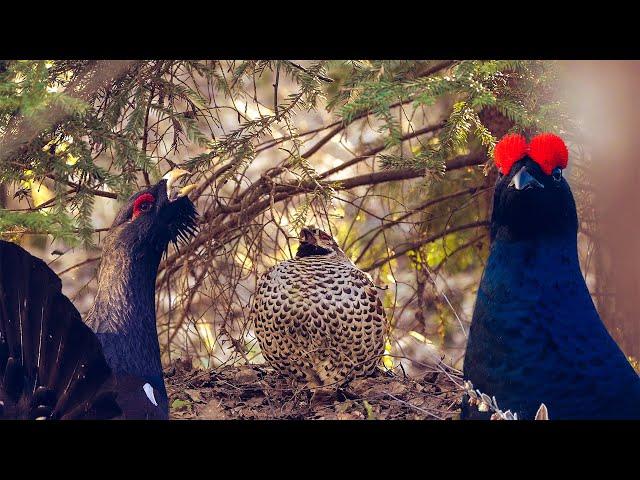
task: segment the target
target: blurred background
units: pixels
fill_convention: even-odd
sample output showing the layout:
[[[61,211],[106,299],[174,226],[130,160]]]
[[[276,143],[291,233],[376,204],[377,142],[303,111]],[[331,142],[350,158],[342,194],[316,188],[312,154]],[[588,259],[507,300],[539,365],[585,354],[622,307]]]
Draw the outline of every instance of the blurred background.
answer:
[[[44,260],[62,277],[64,291],[84,315],[92,305],[101,242],[123,199],[177,166],[187,169],[198,186],[193,195],[201,215],[200,232],[191,244],[167,251],[157,281],[158,329],[165,363],[187,357],[203,368],[263,361],[248,320],[250,300],[259,276],[276,263],[294,256],[300,227],[313,224],[333,233],[348,255],[380,285],[392,330],[384,365],[414,375],[439,359],[460,370],[478,283],[489,248],[488,223],[496,171],[490,158],[495,141],[511,130],[531,134],[549,130],[565,138],[571,150],[567,176],[577,201],[580,219],[579,248],[581,265],[601,317],[633,363],[640,357],[640,254],[637,250],[639,199],[635,157],[639,141],[633,130],[640,116],[636,92],[640,63],[619,61],[312,61],[308,60],[202,61],[4,61],[0,61],[0,237],[16,241]]]

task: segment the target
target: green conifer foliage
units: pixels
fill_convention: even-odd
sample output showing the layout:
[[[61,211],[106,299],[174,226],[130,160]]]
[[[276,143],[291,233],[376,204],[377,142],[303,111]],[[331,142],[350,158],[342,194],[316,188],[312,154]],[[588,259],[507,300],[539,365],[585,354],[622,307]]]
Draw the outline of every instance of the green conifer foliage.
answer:
[[[158,311],[165,348],[201,318],[216,324],[217,343],[227,337],[244,358],[251,347],[244,347],[246,328],[238,324],[237,306],[247,301],[236,286],[291,253],[291,238],[303,224],[328,221],[349,255],[363,268],[385,281],[394,276],[393,264],[404,257],[414,272],[422,294],[431,274],[477,270],[486,252],[486,229],[494,171],[489,156],[503,128],[528,133],[549,130],[564,136],[567,122],[552,94],[555,74],[553,62],[490,60],[339,60],[323,61],[255,60],[156,60],[134,61],[80,60],[0,60],[0,207],[0,237],[16,239],[29,234],[49,234],[71,245],[100,245],[93,213],[98,197],[120,201],[176,166],[189,170],[198,188],[192,193],[202,217],[199,235],[184,250],[170,251],[160,267],[159,289],[173,307],[177,298],[185,314]],[[328,168],[321,157],[332,144],[341,144],[338,162]],[[199,311],[198,291],[218,300],[219,309]],[[439,309],[442,336],[454,318],[447,305]],[[367,128],[376,134],[373,140],[363,133]],[[391,291],[385,302],[394,307]],[[462,300],[450,298],[455,308]]]

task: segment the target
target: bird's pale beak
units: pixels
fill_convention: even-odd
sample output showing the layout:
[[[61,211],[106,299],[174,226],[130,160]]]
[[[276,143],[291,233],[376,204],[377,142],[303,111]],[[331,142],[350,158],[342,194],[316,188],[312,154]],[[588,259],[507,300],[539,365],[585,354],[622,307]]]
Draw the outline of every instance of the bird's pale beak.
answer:
[[[168,172],[163,178],[167,182],[166,187],[167,195],[170,201],[174,201],[187,195],[196,188],[196,184],[190,184],[182,187],[176,190],[173,189],[177,188],[175,183],[181,178],[190,173],[186,170],[180,169],[175,169]]]
[[[520,191],[532,188],[544,188],[544,185],[534,178],[529,172],[526,166],[523,166],[513,177],[509,185],[510,188],[514,188],[519,191]]]

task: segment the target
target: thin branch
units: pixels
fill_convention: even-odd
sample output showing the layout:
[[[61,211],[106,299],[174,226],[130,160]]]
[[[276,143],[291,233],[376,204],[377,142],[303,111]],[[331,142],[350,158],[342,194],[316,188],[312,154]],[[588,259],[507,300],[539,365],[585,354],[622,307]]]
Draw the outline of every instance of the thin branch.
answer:
[[[491,223],[485,220],[483,221],[478,221],[456,226],[454,227],[448,228],[438,233],[416,241],[404,244],[405,246],[401,248],[393,248],[394,253],[391,255],[379,260],[368,266],[363,268],[364,271],[370,271],[383,265],[394,259],[402,256],[408,252],[439,239],[449,234],[464,230],[486,227]]]
[[[286,62],[295,68],[315,77],[320,80],[326,83],[332,83],[335,81],[334,80],[328,77],[324,76],[323,75],[311,72],[309,70],[302,66],[298,64],[288,60]]]
[[[84,265],[95,262],[100,260],[102,258],[99,256],[97,257],[91,257],[62,271],[56,275],[61,276],[68,272],[78,268]]]
[[[336,173],[352,166],[385,150],[387,148],[384,144],[372,149],[363,154],[356,157],[342,164],[324,172],[319,175],[320,180],[326,178]],[[429,133],[442,129],[446,122],[443,121],[437,124],[425,127],[415,131],[403,135],[400,140],[405,141]]]

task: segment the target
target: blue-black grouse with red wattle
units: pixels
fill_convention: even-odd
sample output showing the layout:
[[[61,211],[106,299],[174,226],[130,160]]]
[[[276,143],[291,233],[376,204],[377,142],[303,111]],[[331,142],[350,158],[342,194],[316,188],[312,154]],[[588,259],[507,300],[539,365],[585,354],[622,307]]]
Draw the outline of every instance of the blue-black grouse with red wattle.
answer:
[[[521,135],[507,135],[495,147],[495,161],[501,175],[496,184],[491,224],[492,248],[479,287],[464,363],[464,378],[472,383],[474,388],[495,397],[501,410],[510,410],[523,419],[533,419],[542,402],[547,406],[549,419],[640,419],[640,378],[606,329],[598,314],[581,273],[577,251],[578,218],[572,192],[562,173],[568,162],[568,151],[562,139],[552,134],[540,134],[528,143]],[[492,412],[481,412],[464,399],[462,419],[487,419]]]
[[[62,292],[60,279],[44,262],[13,243],[0,241],[0,419],[167,419],[169,409],[162,369],[156,324],[155,301],[155,282],[160,261],[170,242],[187,241],[195,234],[197,213],[187,194],[196,186],[176,187],[176,180],[188,173],[183,170],[173,170],[158,183],[132,196],[121,209],[103,243],[102,260],[98,277],[98,290],[94,305],[84,323],[75,307]]]

